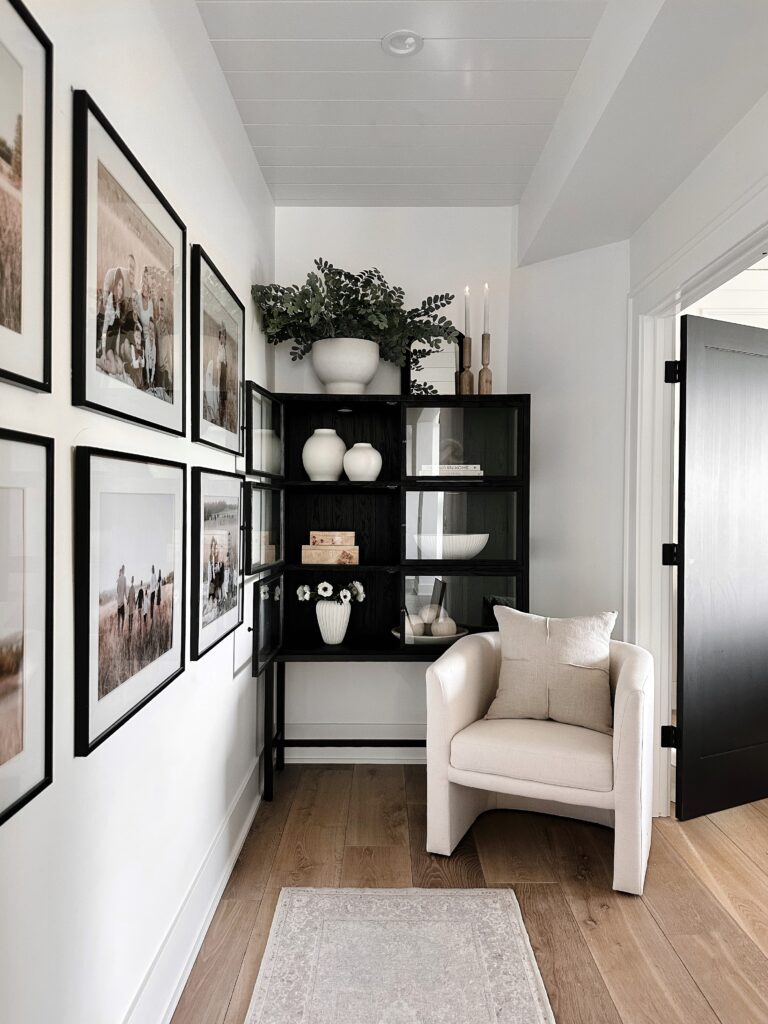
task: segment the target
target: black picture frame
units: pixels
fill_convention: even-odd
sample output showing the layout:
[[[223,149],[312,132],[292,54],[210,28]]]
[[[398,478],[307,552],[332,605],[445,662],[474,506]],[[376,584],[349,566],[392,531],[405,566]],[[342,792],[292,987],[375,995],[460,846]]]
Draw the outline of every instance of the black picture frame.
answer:
[[[280,487],[264,482],[245,480],[243,485],[244,493],[245,575],[252,575],[268,570],[272,570],[284,562],[284,533],[283,529],[284,507],[284,490]],[[276,557],[270,561],[259,561],[260,547],[255,541],[253,526],[254,503],[267,493],[277,500],[278,510],[276,528],[277,534]]]
[[[75,674],[75,717],[74,748],[75,756],[87,756],[130,720],[185,671],[186,619],[187,471],[186,464],[132,453],[82,446],[74,449],[74,540],[75,648],[74,652]],[[179,664],[172,672],[95,737],[91,737],[90,665],[91,547],[92,537],[91,504],[92,493],[91,466],[94,458],[158,466],[179,470],[181,474],[181,556]],[[86,557],[77,557],[82,552]]]
[[[192,402],[192,440],[236,456],[243,455],[243,412],[245,384],[245,307],[201,245],[193,244],[191,255],[191,296],[192,372],[194,391]],[[236,431],[230,432],[221,427],[225,433],[234,433],[237,439],[237,447],[220,443],[211,436],[205,436],[207,421],[202,413],[203,394],[205,390],[202,352],[203,338],[203,326],[201,314],[203,263],[215,277],[239,311],[240,338],[238,343],[239,369],[237,380],[237,418]]]
[[[282,569],[269,574],[254,582],[252,631],[253,639],[252,676],[258,678],[274,660],[282,646],[284,597],[284,577]],[[265,614],[265,608],[270,607],[274,602],[279,604],[277,619],[269,619]],[[272,633],[269,648],[265,651],[262,646],[262,638],[268,631]],[[277,592],[275,597],[275,587]]]
[[[274,481],[283,480],[285,471],[285,457],[283,441],[283,404],[273,393],[250,380],[246,382],[245,399],[245,445],[246,475],[258,477]],[[268,429],[272,431],[280,449],[277,461],[279,469],[275,472],[264,468],[264,457],[263,444],[257,446],[255,442],[255,430],[265,431],[263,412],[266,404],[273,408],[272,426]],[[261,414],[259,423],[255,423],[254,410],[254,397],[259,398]]]
[[[42,187],[44,208],[43,213],[42,292],[42,329],[39,341],[42,346],[42,375],[37,378],[0,366],[0,379],[11,384],[50,394],[52,389],[51,372],[51,317],[52,301],[51,296],[52,274],[52,163],[53,83],[53,44],[21,0],[0,0],[8,5],[43,49],[45,65],[43,95],[44,118],[43,139],[43,182]],[[21,332],[20,337],[24,345],[25,335]]]
[[[243,624],[244,618],[244,576],[243,571],[244,561],[242,545],[244,531],[243,516],[243,494],[244,476],[238,473],[203,467],[192,467],[192,546],[190,657],[194,661],[199,660]],[[238,521],[236,527],[238,539],[238,564],[236,576],[238,580],[237,621],[205,646],[200,645],[201,622],[201,590],[203,581],[201,572],[203,527],[201,512],[202,488],[204,476],[234,479],[239,482],[239,506]]]
[[[0,428],[0,441],[41,446],[45,452],[45,485],[46,499],[44,517],[45,550],[44,563],[45,583],[43,640],[44,644],[43,693],[44,706],[43,723],[43,773],[39,780],[6,806],[0,808],[0,827],[53,782],[53,627],[54,605],[53,583],[54,549],[54,440],[49,437]]]
[[[72,403],[79,406],[178,436],[186,436],[186,279],[187,243],[186,226],[154,181],[89,94],[83,90],[73,90],[72,290]],[[88,290],[91,269],[88,265],[88,216],[89,118],[94,119],[143,184],[151,193],[180,233],[178,258],[180,262],[179,309],[174,305],[174,325],[178,324],[179,344],[174,339],[174,382],[178,377],[178,386],[173,386],[180,405],[180,423],[176,426],[103,404],[88,395],[87,364],[93,338],[89,339]],[[158,403],[157,412],[168,403]],[[176,361],[177,347],[180,366]]]

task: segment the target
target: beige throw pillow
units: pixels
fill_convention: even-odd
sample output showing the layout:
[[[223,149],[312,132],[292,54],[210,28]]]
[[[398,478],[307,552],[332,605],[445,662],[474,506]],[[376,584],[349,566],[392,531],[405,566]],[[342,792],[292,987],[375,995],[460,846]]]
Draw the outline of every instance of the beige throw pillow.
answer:
[[[525,613],[497,605],[494,609],[500,632],[502,660],[497,694],[486,715],[487,719],[514,718],[549,719],[610,734],[612,730],[612,713],[609,674],[609,644],[617,613],[609,612],[591,616],[567,619],[550,618]]]

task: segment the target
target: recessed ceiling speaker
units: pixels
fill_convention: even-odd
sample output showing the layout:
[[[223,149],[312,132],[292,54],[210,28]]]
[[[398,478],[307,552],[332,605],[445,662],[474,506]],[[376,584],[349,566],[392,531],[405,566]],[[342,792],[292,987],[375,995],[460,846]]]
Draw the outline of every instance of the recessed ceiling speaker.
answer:
[[[385,53],[394,56],[410,56],[420,51],[424,44],[423,36],[410,30],[402,29],[391,32],[382,38],[381,45]]]

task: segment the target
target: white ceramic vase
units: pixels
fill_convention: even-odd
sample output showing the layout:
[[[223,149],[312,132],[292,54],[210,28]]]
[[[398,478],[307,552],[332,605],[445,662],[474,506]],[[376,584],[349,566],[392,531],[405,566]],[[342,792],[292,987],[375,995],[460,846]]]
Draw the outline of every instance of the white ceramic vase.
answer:
[[[343,460],[343,468],[350,481],[366,482],[376,480],[381,472],[382,464],[382,455],[369,443],[355,443],[345,454]]]
[[[314,342],[311,349],[311,355],[314,372],[323,384],[327,393],[340,394],[363,394],[376,372],[380,358],[378,345],[374,342],[364,339],[354,338],[330,338]]]
[[[351,611],[351,604],[321,599],[316,602],[316,614],[323,642],[327,645],[340,645],[343,641],[348,627]]]
[[[305,443],[302,453],[302,463],[311,481],[338,481],[342,472],[344,455],[346,451],[346,445],[333,429],[327,428],[317,428]]]

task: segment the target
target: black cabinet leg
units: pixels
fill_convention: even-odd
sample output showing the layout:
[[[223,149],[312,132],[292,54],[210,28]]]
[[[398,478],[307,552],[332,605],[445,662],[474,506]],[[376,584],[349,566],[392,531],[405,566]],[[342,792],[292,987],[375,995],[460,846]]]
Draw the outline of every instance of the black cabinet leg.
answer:
[[[286,667],[285,662],[277,662],[276,711],[278,740],[276,754],[276,769],[281,772],[285,766],[285,685]]]
[[[264,779],[263,800],[272,802],[274,791],[274,767],[273,762],[274,738],[274,669],[272,664],[264,671]]]

